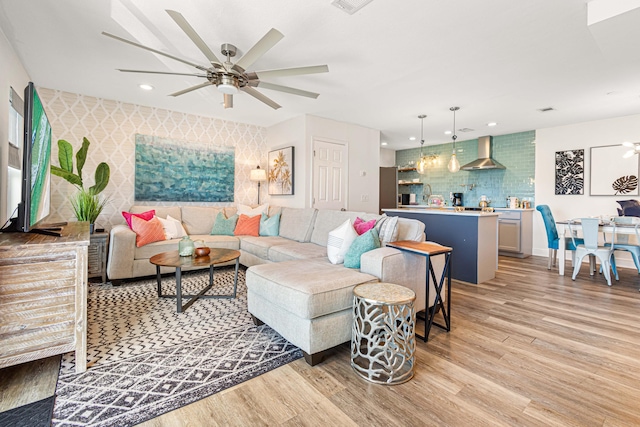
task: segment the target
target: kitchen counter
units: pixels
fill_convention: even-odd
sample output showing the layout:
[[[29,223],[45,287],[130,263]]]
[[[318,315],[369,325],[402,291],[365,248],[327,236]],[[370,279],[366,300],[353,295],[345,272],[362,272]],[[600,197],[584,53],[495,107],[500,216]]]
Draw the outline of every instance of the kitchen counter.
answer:
[[[413,209],[413,204],[411,208],[389,209],[382,209],[386,214],[390,215],[419,220],[425,224],[425,231],[427,240],[436,242],[453,248],[452,259],[452,278],[466,282],[478,284],[494,278],[498,263],[498,224],[499,212],[464,211],[460,212],[454,212],[453,207],[443,208],[425,208]]]
[[[398,209],[414,209],[427,210],[425,209],[434,210],[449,210],[454,211],[454,206],[437,207],[433,207],[426,205],[398,205]],[[495,207],[493,208],[497,211],[535,211],[535,209],[533,208],[526,209],[520,208]],[[478,212],[480,211],[475,211]]]

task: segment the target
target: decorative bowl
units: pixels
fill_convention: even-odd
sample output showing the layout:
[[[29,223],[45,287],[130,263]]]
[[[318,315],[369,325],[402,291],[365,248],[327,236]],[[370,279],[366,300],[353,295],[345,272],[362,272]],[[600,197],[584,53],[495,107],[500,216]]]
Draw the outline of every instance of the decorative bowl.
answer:
[[[199,247],[195,248],[195,253],[196,257],[200,257],[207,256],[210,252],[210,248],[205,246],[203,247]]]

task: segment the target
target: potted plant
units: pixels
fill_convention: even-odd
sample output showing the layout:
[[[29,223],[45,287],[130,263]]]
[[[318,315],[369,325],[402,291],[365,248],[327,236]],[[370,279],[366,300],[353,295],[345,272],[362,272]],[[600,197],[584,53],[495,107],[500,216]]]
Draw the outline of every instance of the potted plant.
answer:
[[[84,136],[82,145],[75,154],[77,174],[73,170],[73,150],[71,144],[64,140],[58,140],[58,157],[60,166],[51,165],[51,171],[52,173],[63,178],[78,188],[78,193],[71,197],[70,200],[77,221],[89,221],[91,233],[93,233],[94,224],[107,202],[107,198],[101,198],[99,195],[106,187],[109,181],[110,175],[110,169],[107,163],[101,162],[97,167],[95,173],[95,184],[89,188],[85,188],[82,172],[87,156],[88,150],[90,143]]]

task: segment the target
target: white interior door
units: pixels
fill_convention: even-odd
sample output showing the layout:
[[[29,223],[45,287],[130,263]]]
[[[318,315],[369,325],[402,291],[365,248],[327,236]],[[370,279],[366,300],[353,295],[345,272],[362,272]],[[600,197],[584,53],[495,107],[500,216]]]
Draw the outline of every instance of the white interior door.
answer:
[[[346,193],[347,185],[346,181],[348,164],[347,161],[347,147],[343,144],[329,142],[321,140],[314,140],[313,147],[314,152],[313,163],[313,200],[312,207],[319,209],[329,209],[338,210],[347,208],[346,197]]]

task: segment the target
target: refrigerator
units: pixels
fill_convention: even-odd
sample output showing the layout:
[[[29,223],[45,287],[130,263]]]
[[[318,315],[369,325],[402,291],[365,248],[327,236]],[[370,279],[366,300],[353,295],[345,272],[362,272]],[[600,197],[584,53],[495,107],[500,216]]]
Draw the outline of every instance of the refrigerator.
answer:
[[[382,214],[382,209],[392,208],[393,209],[397,208],[398,204],[398,178],[397,167],[380,167],[379,197],[379,213]]]

